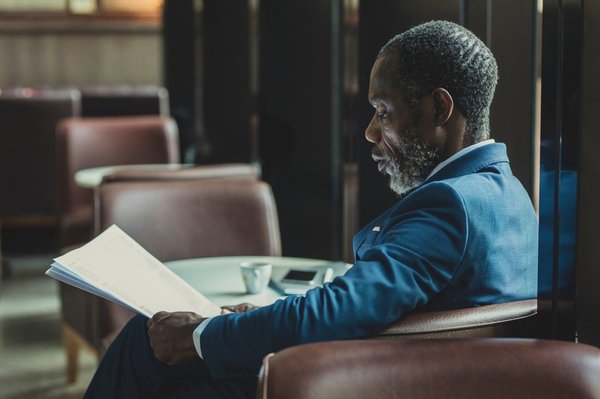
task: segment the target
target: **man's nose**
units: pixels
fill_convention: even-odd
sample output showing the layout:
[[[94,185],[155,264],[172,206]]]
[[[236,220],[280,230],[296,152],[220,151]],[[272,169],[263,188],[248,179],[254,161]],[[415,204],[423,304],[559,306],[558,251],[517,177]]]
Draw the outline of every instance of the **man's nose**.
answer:
[[[374,144],[378,144],[381,139],[381,134],[380,129],[374,116],[369,123],[365,131],[365,138],[370,142]]]

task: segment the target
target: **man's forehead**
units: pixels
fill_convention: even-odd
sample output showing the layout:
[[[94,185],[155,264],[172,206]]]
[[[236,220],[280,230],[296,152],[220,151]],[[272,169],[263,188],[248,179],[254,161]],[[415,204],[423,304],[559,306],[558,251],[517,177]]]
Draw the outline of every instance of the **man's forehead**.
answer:
[[[389,93],[392,88],[392,83],[394,79],[394,74],[396,67],[396,61],[389,56],[384,56],[377,59],[374,64],[371,71],[369,89],[369,101],[375,101]]]
[[[371,76],[376,75],[380,78],[385,78],[389,79],[393,74],[396,68],[397,63],[394,57],[387,55],[386,56],[378,57],[373,65],[372,72]]]

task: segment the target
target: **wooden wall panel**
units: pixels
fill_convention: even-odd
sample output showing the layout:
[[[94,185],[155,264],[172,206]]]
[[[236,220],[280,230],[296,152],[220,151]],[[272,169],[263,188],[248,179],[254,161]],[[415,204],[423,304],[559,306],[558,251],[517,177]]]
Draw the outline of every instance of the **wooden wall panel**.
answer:
[[[124,85],[160,85],[162,81],[162,42],[160,34],[160,24],[156,22],[102,22],[89,22],[86,27],[80,23],[41,20],[37,21],[14,22],[0,21],[0,46],[2,53],[0,60],[0,87],[40,85],[55,86]]]

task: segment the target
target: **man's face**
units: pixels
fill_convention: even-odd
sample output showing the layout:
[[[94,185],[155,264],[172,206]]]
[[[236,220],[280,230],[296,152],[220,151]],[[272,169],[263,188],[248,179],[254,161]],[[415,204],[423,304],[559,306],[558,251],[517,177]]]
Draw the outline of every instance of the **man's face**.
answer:
[[[374,115],[365,132],[365,138],[373,144],[372,157],[378,164],[379,171],[390,176],[390,187],[396,194],[400,195],[421,184],[440,160],[440,149],[433,145],[427,140],[425,130],[422,124],[419,104],[408,105],[400,91],[393,83],[392,74],[396,63],[392,56],[386,56],[376,60],[371,72],[369,91],[369,101],[375,109]]]

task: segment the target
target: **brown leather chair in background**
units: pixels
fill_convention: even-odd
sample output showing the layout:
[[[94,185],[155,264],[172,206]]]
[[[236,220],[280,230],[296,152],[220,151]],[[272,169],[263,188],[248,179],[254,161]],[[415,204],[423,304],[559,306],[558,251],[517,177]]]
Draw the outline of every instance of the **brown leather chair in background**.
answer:
[[[257,399],[390,399],[395,398],[416,399],[460,398],[464,399],[497,398],[558,399],[571,398],[600,399],[600,349],[571,342],[525,339],[482,338],[483,339],[385,340],[337,341],[296,346],[268,356],[264,359],[258,386]]]
[[[58,121],[67,117],[79,115],[80,101],[80,93],[76,90],[41,90],[22,88],[23,89],[3,90],[0,94],[0,119],[1,123],[0,146],[0,179],[3,189],[0,199],[0,218],[19,216],[52,216],[56,219],[57,211],[57,186],[55,174],[55,128]]]
[[[2,229],[9,227],[30,230],[42,228],[51,231],[51,242],[56,236],[55,232],[58,225],[58,188],[55,171],[56,158],[55,149],[55,127],[59,120],[67,117],[78,116],[80,111],[80,93],[76,90],[18,88],[0,90],[0,183],[2,187],[2,194],[0,198],[0,281],[3,272],[2,245]],[[36,243],[29,240],[27,247],[28,254],[36,250]],[[53,242],[50,250],[56,250],[57,243]],[[47,247],[48,238],[46,238],[43,247]]]
[[[93,190],[79,187],[75,183],[74,178],[75,172],[82,169],[103,166],[118,165],[162,163],[179,163],[179,143],[177,126],[174,120],[168,117],[150,116],[129,117],[95,118],[73,118],[62,121],[57,128],[57,140],[58,172],[60,187],[60,211],[61,247],[65,250],[88,241],[93,235]]]
[[[270,187],[265,183],[244,175],[240,178],[116,181],[101,184],[97,190],[97,227],[102,230],[115,223],[161,261],[210,256],[260,255],[271,256],[281,256],[281,247],[276,207]],[[132,316],[132,312],[120,306],[66,285],[62,285],[61,295],[64,333],[68,359],[68,380],[75,381],[78,349],[83,345],[101,355],[128,319]]]
[[[115,223],[159,259],[163,261],[198,257],[250,255],[280,256],[281,248],[276,207],[270,186],[266,182],[250,179],[221,178],[217,179],[197,179],[103,183],[97,191],[98,199],[98,226],[101,231]]]

